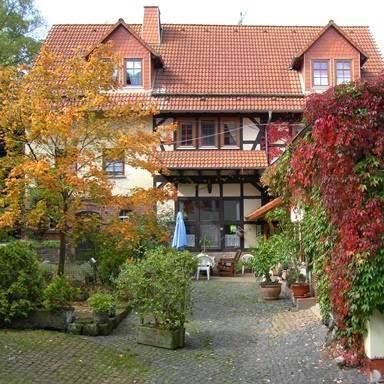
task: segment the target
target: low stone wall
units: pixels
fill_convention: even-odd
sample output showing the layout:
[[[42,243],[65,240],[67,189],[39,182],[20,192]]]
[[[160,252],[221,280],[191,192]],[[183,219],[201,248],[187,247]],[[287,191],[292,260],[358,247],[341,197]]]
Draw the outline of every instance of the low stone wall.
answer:
[[[19,329],[43,329],[60,331],[91,336],[105,336],[110,334],[129,313],[130,309],[128,308],[118,313],[113,317],[109,317],[107,321],[102,323],[96,322],[91,318],[87,319],[76,319],[74,316],[74,310],[69,310],[54,312],[44,310],[36,311],[29,315],[27,318],[14,320],[11,324],[7,324],[3,326],[4,328]]]

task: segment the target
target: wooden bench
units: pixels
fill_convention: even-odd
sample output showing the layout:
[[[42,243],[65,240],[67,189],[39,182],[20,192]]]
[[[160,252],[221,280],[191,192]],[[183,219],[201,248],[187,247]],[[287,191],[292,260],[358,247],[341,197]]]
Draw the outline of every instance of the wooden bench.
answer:
[[[233,258],[223,258],[219,260],[218,265],[218,272],[219,276],[229,276],[234,277],[235,275],[235,267],[241,255],[242,251],[238,250],[235,254]]]

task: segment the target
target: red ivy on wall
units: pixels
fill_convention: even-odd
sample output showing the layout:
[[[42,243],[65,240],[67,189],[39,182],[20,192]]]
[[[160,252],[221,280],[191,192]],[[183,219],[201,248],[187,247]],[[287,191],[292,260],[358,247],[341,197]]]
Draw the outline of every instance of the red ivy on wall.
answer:
[[[384,231],[384,200],[375,175],[384,170],[384,76],[373,82],[343,85],[329,90],[322,94],[315,94],[308,101],[305,113],[305,120],[313,127],[310,138],[299,143],[292,156],[289,186],[296,194],[308,192],[314,187],[319,188],[329,218],[337,231],[338,240],[325,271],[331,283],[331,304],[338,328],[342,331],[348,327],[351,303],[348,298],[348,293],[354,281],[359,259],[375,257],[376,252],[383,247]],[[361,341],[361,334],[355,337],[355,348]]]

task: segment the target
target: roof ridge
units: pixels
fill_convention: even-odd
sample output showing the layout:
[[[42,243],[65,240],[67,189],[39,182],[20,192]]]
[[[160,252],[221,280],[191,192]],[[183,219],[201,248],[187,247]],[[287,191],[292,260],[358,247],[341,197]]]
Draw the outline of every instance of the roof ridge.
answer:
[[[216,24],[206,23],[208,24],[200,23],[162,23],[161,26],[192,26],[215,27],[225,27],[248,28],[256,27],[269,28],[321,28],[325,25],[317,25],[281,24],[245,24],[241,25],[235,24]],[[52,28],[54,26],[113,26],[117,23],[58,23],[52,24]],[[370,25],[337,25],[341,28],[370,28]],[[127,25],[132,26],[141,26],[143,23],[126,23]]]

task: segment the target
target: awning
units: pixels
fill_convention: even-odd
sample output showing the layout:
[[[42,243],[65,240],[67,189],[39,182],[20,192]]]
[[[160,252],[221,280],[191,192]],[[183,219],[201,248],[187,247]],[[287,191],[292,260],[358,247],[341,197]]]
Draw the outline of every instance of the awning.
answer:
[[[279,197],[275,199],[255,210],[248,215],[246,217],[247,220],[251,220],[253,221],[265,216],[268,212],[279,206],[283,204],[283,197]]]

